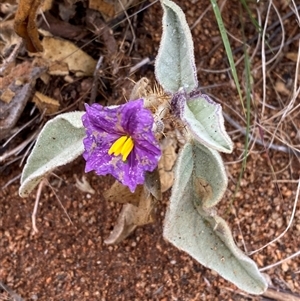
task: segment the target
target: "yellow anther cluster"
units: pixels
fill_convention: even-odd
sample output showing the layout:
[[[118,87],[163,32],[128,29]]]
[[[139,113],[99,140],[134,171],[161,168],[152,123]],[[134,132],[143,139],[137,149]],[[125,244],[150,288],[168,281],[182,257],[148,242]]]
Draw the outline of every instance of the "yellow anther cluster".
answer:
[[[108,153],[110,155],[114,154],[115,156],[122,155],[122,160],[125,161],[132,150],[134,146],[134,142],[132,138],[129,136],[122,136],[116,140],[112,145],[109,150]]]

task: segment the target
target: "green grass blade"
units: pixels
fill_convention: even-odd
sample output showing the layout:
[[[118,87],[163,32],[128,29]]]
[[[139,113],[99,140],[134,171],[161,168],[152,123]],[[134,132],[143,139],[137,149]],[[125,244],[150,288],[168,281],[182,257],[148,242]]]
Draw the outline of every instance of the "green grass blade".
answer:
[[[241,21],[242,29],[242,33],[244,44],[244,62],[245,82],[245,86],[246,108],[246,128],[244,148],[244,154],[241,168],[235,189],[233,196],[230,201],[230,204],[229,204],[227,213],[229,213],[236,195],[240,188],[241,181],[243,177],[246,168],[248,155],[249,151],[250,128],[251,118],[251,92],[252,86],[251,67],[251,63],[248,52],[246,43],[246,39],[244,29],[244,24],[242,20],[239,21]]]
[[[245,109],[244,107],[242,94],[236,70],[232,52],[228,37],[226,31],[217,2],[216,0],[211,0],[212,7],[215,14],[218,25],[223,42],[227,56],[230,66],[234,81],[237,88],[240,99],[244,111],[245,113]]]
[[[253,25],[255,26],[256,30],[260,33],[262,33],[262,29],[261,27],[255,18],[253,17],[248,5],[246,1],[244,0],[240,0],[242,4],[247,12]]]

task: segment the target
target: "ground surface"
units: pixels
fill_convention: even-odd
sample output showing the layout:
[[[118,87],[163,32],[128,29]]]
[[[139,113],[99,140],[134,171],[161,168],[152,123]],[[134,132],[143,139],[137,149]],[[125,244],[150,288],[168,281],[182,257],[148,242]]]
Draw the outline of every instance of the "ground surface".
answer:
[[[0,300],[18,300],[16,294],[25,300],[300,300],[300,256],[265,271],[270,280],[270,287],[287,295],[281,299],[278,295],[250,296],[240,291],[215,273],[203,267],[189,256],[165,242],[162,236],[162,226],[168,200],[169,192],[165,193],[164,200],[157,205],[156,223],[139,228],[125,241],[115,246],[107,246],[103,242],[113,228],[121,206],[105,201],[102,194],[112,182],[111,178],[98,177],[91,173],[86,178],[97,193],[93,194],[80,191],[76,186],[75,176],[82,178],[85,163],[82,158],[58,170],[49,180],[52,188],[43,187],[37,219],[38,234],[32,235],[31,216],[35,199],[35,193],[23,199],[18,196],[19,179],[7,186],[8,181],[20,175],[19,161],[12,163],[13,157],[1,163],[0,194],[0,282],[12,290],[0,289]],[[231,226],[237,245],[244,251],[250,252],[261,247],[282,233],[288,225],[293,208],[300,171],[299,155],[286,150],[270,149],[267,153],[262,145],[252,142],[245,173],[229,214],[225,212],[236,187],[241,167],[241,160],[245,137],[241,130],[245,125],[237,92],[233,86],[216,21],[208,1],[177,1],[181,6],[192,29],[199,81],[204,90],[221,103],[227,116],[239,123],[240,129],[227,122],[226,126],[235,144],[235,151],[230,155],[223,156],[229,177],[228,190],[218,210]],[[131,82],[128,78],[136,80],[143,76],[153,77],[153,62],[159,46],[162,10],[157,2],[131,18],[135,34],[134,38],[126,20],[119,25],[112,26],[118,53],[114,67],[112,63],[112,53],[106,49],[112,44],[102,38],[91,40],[96,37],[95,31],[87,30],[85,19],[87,3],[79,2],[75,4],[76,12],[69,23],[88,32],[82,37],[70,39],[80,47],[89,42],[83,49],[97,61],[101,53],[104,57],[96,101],[111,104],[121,103],[130,93]],[[252,125],[261,123],[267,143],[280,119],[276,114],[289,103],[295,75],[295,61],[289,59],[286,54],[297,53],[299,29],[294,14],[284,19],[285,44],[278,57],[268,68],[266,97],[267,103],[264,114],[260,116],[262,96],[261,45],[255,53],[257,32],[246,13],[242,13],[238,1],[228,1],[223,8],[223,16],[226,27],[235,38],[230,38],[236,61],[243,55],[241,30],[241,21],[244,25],[246,38],[250,46],[249,55],[253,54]],[[76,78],[71,83],[52,75],[48,85],[38,80],[35,88],[51,97],[59,99],[62,107],[68,110],[83,109],[83,103],[89,101],[92,77]],[[298,251],[300,246],[300,209],[298,204],[292,226],[281,239],[252,256],[260,268],[270,265]],[[300,108],[290,114],[286,122],[280,125],[280,134],[289,145],[299,145]],[[277,51],[276,46],[281,44],[281,31],[275,11],[271,6],[268,25],[275,24],[268,34],[270,38],[270,47]],[[4,154],[27,138],[36,125],[16,137],[1,153]],[[285,1],[274,1],[282,19],[291,11]],[[33,104],[28,103],[17,127],[28,121]],[[256,13],[256,7],[265,22],[267,3],[258,3],[251,8]],[[129,74],[129,69],[145,58],[150,58],[150,63],[142,66],[133,74]],[[145,2],[127,12],[132,15],[151,2]],[[243,63],[238,67],[240,80],[243,84]],[[24,52],[19,55],[20,60],[33,60]],[[50,13],[56,14],[59,6],[55,1]],[[260,140],[258,128],[252,127],[253,135]],[[266,50],[267,61],[274,55]],[[276,137],[273,145],[283,145]],[[60,24],[60,32],[64,31],[64,24]],[[279,90],[277,82],[282,84]]]

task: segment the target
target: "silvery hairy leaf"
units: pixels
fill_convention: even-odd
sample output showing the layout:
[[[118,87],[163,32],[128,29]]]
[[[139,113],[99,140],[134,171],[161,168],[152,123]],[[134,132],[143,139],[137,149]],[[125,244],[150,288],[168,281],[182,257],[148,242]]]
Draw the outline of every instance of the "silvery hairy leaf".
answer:
[[[261,294],[267,289],[267,285],[266,281],[259,271],[255,263],[240,250],[235,244],[230,230],[226,222],[220,217],[216,215],[216,211],[213,206],[217,204],[224,194],[227,184],[227,179],[223,165],[219,154],[215,150],[209,149],[195,141],[184,146],[179,156],[176,167],[175,174],[175,182],[173,188],[169,206],[166,216],[164,226],[164,237],[178,248],[186,252],[203,265],[216,271],[223,277],[234,284],[241,289],[252,294]]]
[[[198,140],[202,144],[215,150],[227,153],[231,153],[233,149],[233,144],[224,126],[224,119],[222,113],[222,109],[221,105],[215,102],[207,95],[195,92],[188,94],[182,89],[173,95],[171,103],[172,108],[176,115],[185,123],[194,139]]]
[[[19,189],[19,193],[21,197],[28,196],[31,191],[35,188],[42,179],[54,169],[58,167],[66,164],[72,161],[82,154],[84,150],[83,139],[85,136],[85,130],[82,123],[81,118],[84,112],[72,112],[59,115],[47,122],[41,131],[38,137],[35,145],[31,153],[23,170],[21,178],[21,185]]]
[[[183,88],[188,92],[190,92],[198,86],[194,56],[194,48],[191,33],[184,14],[179,6],[169,0],[162,0],[161,3],[164,11],[163,20],[163,32],[159,49],[155,64],[155,70],[156,78],[166,92],[175,93],[181,88]]]

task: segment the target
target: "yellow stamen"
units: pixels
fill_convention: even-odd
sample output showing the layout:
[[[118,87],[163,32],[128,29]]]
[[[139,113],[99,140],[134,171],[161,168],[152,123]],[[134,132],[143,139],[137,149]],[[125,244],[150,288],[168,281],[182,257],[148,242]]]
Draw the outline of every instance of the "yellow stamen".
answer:
[[[114,154],[115,156],[122,155],[122,160],[125,161],[132,150],[134,146],[134,142],[132,138],[127,136],[122,136],[119,138],[113,143],[108,152],[109,155]]]
[[[122,148],[121,155],[122,153],[122,160],[125,161],[132,150],[134,146],[133,138],[129,137],[128,138],[125,142]]]
[[[114,154],[116,156],[117,156],[121,153],[122,149],[123,146],[128,137],[126,136],[122,136],[119,138],[113,143],[108,152],[109,155]]]

